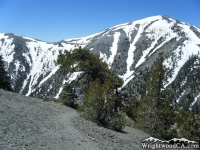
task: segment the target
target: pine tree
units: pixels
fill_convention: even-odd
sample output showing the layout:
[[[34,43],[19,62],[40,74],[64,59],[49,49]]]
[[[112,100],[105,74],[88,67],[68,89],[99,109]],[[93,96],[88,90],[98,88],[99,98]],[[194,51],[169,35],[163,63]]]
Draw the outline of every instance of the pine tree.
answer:
[[[195,141],[200,142],[200,113],[196,114],[191,113],[193,112],[187,111],[180,111],[178,114],[177,121],[178,119],[178,123],[179,135],[181,137],[186,137],[190,140],[194,140]]]
[[[9,90],[7,91],[12,91],[11,85],[10,78],[8,74],[5,69],[5,63],[2,56],[0,54],[0,89]]]
[[[108,66],[106,62],[99,58],[99,56],[92,53],[88,50],[79,48],[74,50],[70,52],[66,52],[63,54],[60,53],[56,62],[56,63],[60,65],[60,68],[63,73],[74,72],[82,72],[82,73],[75,82],[71,82],[69,87],[74,88],[77,86],[79,86],[85,94],[84,98],[83,103],[78,109],[81,115],[88,119],[92,120],[99,123],[105,127],[115,130],[122,130],[124,127],[124,122],[125,116],[120,110],[122,103],[120,99],[119,100],[119,95],[118,88],[123,85],[123,80],[116,75]],[[65,98],[69,98],[69,93],[73,93],[73,89],[65,88]]]
[[[138,125],[143,129],[152,135],[157,136],[155,137],[169,138],[170,134],[168,132],[170,126],[173,122],[174,114],[172,110],[171,102],[170,97],[168,94],[163,94],[165,90],[163,85],[165,70],[163,64],[164,59],[162,54],[163,53],[159,54],[159,58],[155,61],[151,69],[150,76],[150,80],[149,80],[145,96],[143,98],[140,102],[140,104],[138,110]]]
[[[70,52],[66,51],[62,54],[60,53],[56,62],[56,64],[60,65],[60,70],[62,73],[77,72],[82,72],[82,74],[78,78],[72,87],[77,86],[75,85],[79,83],[79,85],[83,88],[82,90],[86,92],[88,89],[90,85],[90,83],[98,79],[100,82],[102,84],[108,80],[112,80],[112,81],[115,86],[116,95],[118,92],[118,88],[123,84],[123,80],[116,75],[108,66],[106,62],[103,62],[103,60],[99,58],[99,56],[92,53],[88,50],[79,48],[74,50]],[[116,107],[117,106],[119,105],[118,102],[116,102]],[[82,82],[82,86],[81,84],[80,82]]]
[[[127,116],[131,118],[134,122],[137,122],[138,112],[138,110],[139,100],[138,100],[134,97],[130,98],[132,97],[129,97],[125,99],[125,104],[124,111],[126,112]]]
[[[60,70],[62,73],[77,72],[83,72],[83,74],[79,80],[80,80],[85,77],[88,81],[89,82],[96,81],[94,80],[99,79],[101,83],[105,82],[105,81],[110,75],[110,74],[114,75],[114,74],[109,68],[106,62],[102,62],[104,61],[98,57],[100,56],[94,54],[88,50],[79,48],[80,49],[74,49],[74,50],[69,52],[67,51],[63,52],[65,53],[63,54],[60,53],[56,62],[56,64],[60,65]]]
[[[87,92],[84,97],[83,105],[82,105],[78,108],[79,112],[83,117],[93,121],[99,123],[105,127],[108,128],[115,130],[122,130],[125,126],[125,117],[123,112],[119,111],[115,111],[116,103],[116,102],[118,98],[115,92],[113,84],[109,81],[104,82],[102,85],[98,78],[97,80],[93,81]]]
[[[60,96],[61,101],[62,99],[63,104],[64,104],[71,107],[76,109],[77,107],[77,103],[75,102],[75,98],[79,97],[76,95],[75,87],[73,83],[69,84],[67,82],[64,86],[63,90]]]

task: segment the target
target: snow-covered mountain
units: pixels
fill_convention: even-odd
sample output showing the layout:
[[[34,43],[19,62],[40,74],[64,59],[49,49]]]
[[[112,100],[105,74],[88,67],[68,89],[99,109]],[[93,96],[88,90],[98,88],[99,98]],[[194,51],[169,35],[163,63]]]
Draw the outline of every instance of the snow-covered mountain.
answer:
[[[61,85],[65,82],[69,82],[76,78],[79,73],[63,75],[58,72],[59,67],[55,66],[54,62],[59,54],[59,51],[70,50],[80,46],[84,48],[88,49],[97,54],[106,61],[109,65],[124,81],[124,87],[128,89],[132,95],[136,95],[140,97],[142,90],[141,84],[137,85],[136,83],[143,83],[144,79],[141,78],[147,73],[146,69],[155,61],[159,53],[163,51],[165,59],[164,64],[168,69],[166,79],[165,87],[172,88],[177,87],[173,92],[177,103],[183,104],[181,106],[190,108],[198,107],[200,102],[200,34],[200,29],[196,27],[186,23],[178,21],[166,16],[154,16],[151,17],[115,26],[96,34],[81,38],[68,39],[53,43],[49,43],[34,39],[13,34],[8,34],[0,33],[0,53],[8,64],[8,70],[11,76],[13,88],[17,92],[28,96],[45,97],[51,97],[58,98],[62,90]]]

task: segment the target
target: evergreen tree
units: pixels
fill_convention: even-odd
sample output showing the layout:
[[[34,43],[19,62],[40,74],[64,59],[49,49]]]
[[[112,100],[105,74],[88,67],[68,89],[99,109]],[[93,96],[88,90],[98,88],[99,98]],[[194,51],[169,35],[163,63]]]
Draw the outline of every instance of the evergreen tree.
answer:
[[[60,70],[62,73],[77,72],[82,72],[82,73],[75,82],[72,82],[73,86],[72,87],[77,86],[75,85],[79,83],[79,87],[80,86],[82,86],[82,90],[86,92],[88,89],[90,85],[90,83],[98,79],[100,82],[102,84],[108,80],[112,80],[112,84],[114,85],[116,94],[118,94],[118,90],[117,89],[123,84],[123,80],[116,75],[108,66],[106,62],[103,62],[103,60],[99,58],[99,56],[92,53],[88,50],[79,48],[69,52],[65,50],[64,55],[60,53],[56,62],[56,64],[60,65]],[[84,83],[81,85],[80,82]]]
[[[10,78],[8,74],[5,69],[5,63],[2,56],[0,54],[0,89],[9,90],[7,91],[12,91],[11,85]]]
[[[85,84],[87,85],[86,89],[86,91],[89,86],[91,82],[97,80],[95,79],[99,79],[101,83],[105,82],[105,80],[109,79],[111,74],[114,75],[110,69],[108,69],[108,65],[99,58],[99,56],[92,53],[88,50],[79,48],[80,49],[74,49],[74,50],[69,52],[67,51],[63,52],[65,53],[63,54],[60,53],[56,62],[56,64],[60,65],[60,70],[62,73],[77,72],[82,72],[82,74],[79,78],[76,83],[80,81],[80,80],[84,80]]]
[[[84,97],[83,106],[82,104],[79,108],[79,112],[82,116],[95,122],[99,123],[105,127],[108,128],[115,130],[122,130],[125,126],[125,117],[123,112],[119,111],[115,111],[115,104],[118,98],[116,94],[115,95],[115,90],[113,84],[112,85],[111,81],[106,81],[105,83],[101,84],[99,80],[99,78],[91,83],[91,85],[88,90]]]
[[[124,110],[126,113],[128,117],[130,117],[133,121],[137,122],[138,112],[139,100],[138,100],[134,97],[130,98],[132,97],[129,97],[125,99],[125,103]]]
[[[76,109],[77,107],[77,103],[75,102],[75,98],[76,98],[78,97],[75,90],[75,85],[74,87],[72,82],[71,84],[66,83],[64,86],[63,90],[60,96],[61,101],[62,99],[63,104],[64,104],[71,107]]]
[[[157,137],[166,138],[170,138],[171,134],[167,131],[170,129],[170,126],[173,122],[174,115],[173,111],[173,107],[171,106],[171,102],[170,98],[169,93],[164,94],[165,90],[163,85],[165,70],[163,64],[164,59],[162,54],[163,53],[159,54],[159,58],[155,61],[151,69],[150,76],[150,80],[149,80],[145,96],[141,99],[140,104],[138,110],[138,125],[143,129],[152,135]]]
[[[69,93],[73,93],[73,88],[78,86],[82,88],[82,90],[85,94],[82,106],[78,108],[81,115],[87,118],[99,123],[105,127],[115,130],[122,130],[124,127],[124,114],[120,110],[121,105],[122,107],[122,102],[119,98],[118,88],[123,85],[123,80],[116,75],[108,66],[106,62],[99,58],[99,56],[92,53],[88,50],[79,48],[69,52],[66,51],[64,54],[59,54],[58,58],[56,63],[60,65],[60,68],[63,73],[76,72],[82,72],[82,73],[75,82],[71,82],[69,88],[65,88],[65,93],[68,93],[68,95],[65,94],[65,98],[69,98]]]
[[[195,141],[200,142],[200,113],[199,113],[195,115],[192,112],[188,111],[180,111],[178,114],[177,120],[178,122],[179,136],[182,137],[186,137],[190,140],[194,140]]]

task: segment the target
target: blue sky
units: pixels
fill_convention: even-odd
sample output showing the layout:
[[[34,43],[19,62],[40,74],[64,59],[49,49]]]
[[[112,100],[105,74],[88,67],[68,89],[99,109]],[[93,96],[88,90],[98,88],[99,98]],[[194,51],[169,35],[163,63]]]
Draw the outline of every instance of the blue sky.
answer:
[[[86,36],[92,34],[99,32],[116,25],[152,16],[159,15],[167,15],[173,18],[196,26],[200,28],[200,0],[0,0],[0,32],[7,33],[14,33],[19,35],[26,36],[42,40],[49,42],[54,42],[69,38],[73,38]]]

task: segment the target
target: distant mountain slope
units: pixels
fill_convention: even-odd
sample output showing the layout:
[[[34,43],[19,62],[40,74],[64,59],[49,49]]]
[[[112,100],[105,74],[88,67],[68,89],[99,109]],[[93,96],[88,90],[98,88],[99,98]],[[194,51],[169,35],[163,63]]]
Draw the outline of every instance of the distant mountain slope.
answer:
[[[12,84],[16,92],[37,97],[53,97],[58,98],[62,90],[61,83],[69,82],[74,78],[76,78],[77,73],[73,74],[69,74],[65,76],[58,73],[59,67],[56,67],[54,63],[60,50],[70,50],[80,46],[88,49],[97,54],[106,61],[109,65],[124,81],[124,87],[130,91],[130,94],[140,97],[143,90],[141,86],[144,82],[144,78],[145,70],[152,65],[160,52],[163,52],[165,59],[164,64],[168,69],[166,77],[165,87],[173,87],[175,89],[174,94],[175,98],[178,103],[183,103],[184,107],[190,108],[194,107],[198,108],[200,101],[200,78],[199,74],[200,56],[200,29],[196,27],[186,23],[178,21],[166,16],[155,16],[136,21],[115,26],[96,34],[81,38],[63,40],[63,41],[52,43],[48,43],[30,38],[20,36],[12,34],[0,34],[0,52],[8,63],[8,70],[12,77]]]

